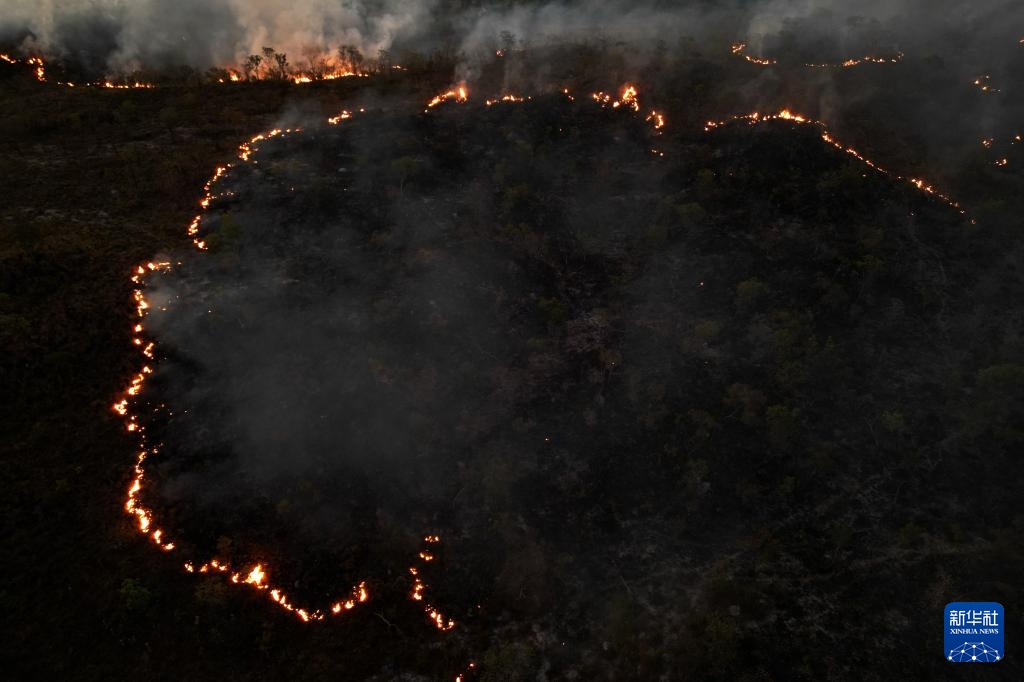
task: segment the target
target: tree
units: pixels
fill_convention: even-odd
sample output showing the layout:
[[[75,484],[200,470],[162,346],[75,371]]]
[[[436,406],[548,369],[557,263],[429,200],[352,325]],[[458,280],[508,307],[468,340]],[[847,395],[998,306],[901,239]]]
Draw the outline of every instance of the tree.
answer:
[[[262,47],[263,61],[266,65],[266,77],[278,80],[283,80],[287,78],[288,74],[288,66],[287,55],[284,53],[278,53],[273,47]]]
[[[358,73],[362,72],[364,68],[365,60],[364,56],[357,47],[350,45],[341,45],[338,49],[339,64],[342,70],[347,72]]]
[[[246,80],[258,80],[260,76],[260,69],[263,59],[260,55],[252,54],[247,57],[243,66],[244,75]]]
[[[309,77],[315,80],[322,80],[328,72],[328,65],[324,50],[317,46],[309,46],[303,50],[305,61],[305,70]]]
[[[377,66],[379,72],[384,73],[390,70],[392,57],[391,52],[392,51],[382,48],[378,51]]]
[[[277,69],[275,65],[277,64],[277,53],[273,47],[262,47],[263,59],[265,66],[264,74],[266,78],[277,78]]]
[[[285,80],[288,75],[288,66],[287,55],[284,53],[275,53],[274,56],[275,67],[274,74],[276,79],[281,80]]]

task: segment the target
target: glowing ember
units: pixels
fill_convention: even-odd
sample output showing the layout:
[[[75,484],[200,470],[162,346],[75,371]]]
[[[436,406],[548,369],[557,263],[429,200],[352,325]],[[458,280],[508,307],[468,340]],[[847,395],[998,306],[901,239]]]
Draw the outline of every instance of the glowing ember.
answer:
[[[808,68],[848,68],[867,63],[882,64],[893,64],[902,61],[905,55],[901,51],[889,57],[866,56],[858,58],[849,59],[839,62],[811,63],[805,63],[804,66]]]
[[[491,106],[495,104],[504,102],[507,103],[521,103],[533,99],[530,97],[521,97],[511,94],[507,94],[495,99],[486,100],[486,106]]]
[[[466,682],[466,675],[463,673],[459,673],[455,678],[455,682]],[[470,661],[467,665],[468,672],[474,670],[476,666],[475,662]]]
[[[31,68],[37,80],[44,83],[48,81],[45,62],[41,56],[30,56],[24,59],[20,59],[7,54],[0,54],[0,60],[13,64],[25,64]],[[98,82],[85,84],[87,86],[99,87],[112,89],[154,88],[152,84],[137,82],[114,83],[111,79]],[[75,87],[75,83],[59,81],[54,82],[59,85],[71,88]]]
[[[153,511],[142,503],[141,498],[145,476],[144,464],[149,456],[158,453],[158,447],[147,447],[144,431],[137,423],[137,416],[129,411],[132,402],[139,394],[146,379],[153,371],[149,365],[144,365],[139,373],[133,377],[122,398],[113,405],[113,410],[125,420],[128,431],[138,433],[140,448],[137,454],[124,508],[127,513],[135,518],[139,531],[149,536],[156,545],[165,551],[175,550],[175,543],[165,540],[165,529],[155,527]],[[272,588],[267,581],[267,573],[262,564],[257,564],[248,571],[244,579],[239,572],[232,572],[229,563],[217,558],[213,558],[196,568],[194,562],[186,561],[183,566],[187,572],[209,573],[216,572],[229,575],[230,583],[250,585],[261,591],[269,591],[272,600],[287,611],[292,612],[303,621],[323,620],[324,614],[320,611],[295,607],[278,588]],[[143,276],[170,269],[170,262],[150,262],[135,269],[132,281],[141,286]],[[138,317],[144,317],[149,307],[140,288],[133,292]],[[365,602],[369,597],[364,583],[360,583],[352,592],[351,602]],[[147,357],[153,357],[154,342],[150,341],[144,346]],[[144,328],[140,322],[132,325],[132,332],[139,335]],[[222,175],[225,169],[219,168],[216,175],[207,185],[208,190],[214,180]],[[198,223],[194,220],[190,227],[190,235]],[[135,337],[133,341],[142,341],[141,337]]]
[[[638,97],[638,91],[636,87],[627,83],[623,88],[622,93],[618,99],[613,99],[611,95],[603,92],[592,93],[591,98],[603,107],[609,106],[612,108],[627,107],[638,113],[641,109]],[[653,110],[644,118],[658,131],[665,126],[665,118],[661,113]],[[562,91],[570,100],[574,100],[567,89]]]
[[[665,119],[663,115],[653,110],[646,118],[645,120],[652,123],[655,129],[660,129],[664,127],[665,123]]]
[[[266,575],[262,568],[262,566],[258,564],[252,569],[247,577],[246,576],[245,582],[262,588],[263,587],[262,583]]]
[[[446,619],[440,611],[430,604],[425,604],[424,610],[433,625],[444,632],[455,628],[455,621],[451,619]],[[409,572],[413,579],[412,589],[409,595],[410,599],[417,602],[423,602],[426,586],[421,577],[419,567],[413,566],[409,568]],[[425,548],[419,553],[419,557],[424,563],[432,561],[435,557]],[[436,535],[429,535],[424,538],[424,543],[429,546],[440,542],[440,537]]]
[[[888,56],[881,56],[867,55],[862,57],[846,59],[838,62],[804,63],[803,67],[824,69],[831,68],[848,68],[868,63],[879,64],[893,64],[902,61],[905,56],[903,52],[898,52],[894,55]],[[762,66],[770,66],[778,64],[778,60],[764,57],[756,57],[749,55],[745,52],[747,45],[744,41],[731,45],[731,53],[741,57],[750,63]]]
[[[336,125],[342,121],[351,118],[352,114],[348,110],[343,110],[340,114],[334,117],[328,118],[328,123],[332,125]]]
[[[468,98],[468,92],[464,85],[461,85],[456,88],[436,96],[427,103],[427,109],[432,108],[440,104],[445,101],[451,100],[462,103],[466,102]]]
[[[754,64],[764,66],[768,66],[776,64],[776,60],[772,59],[753,57],[749,55],[745,54],[746,43],[736,43],[731,46],[731,52],[736,55],[740,56],[747,61]]]
[[[31,68],[34,75],[39,82],[47,82],[45,68],[45,64],[42,58],[37,56],[30,56],[24,59],[18,58],[8,54],[0,53],[0,60],[12,64],[25,64]]]
[[[363,73],[359,73],[348,71],[336,72],[327,74],[322,77],[322,80],[333,80],[341,78],[358,77],[369,77],[371,74]],[[312,78],[310,81],[301,81],[304,82],[311,82]],[[395,67],[400,69],[402,67]]]
[[[101,84],[103,88],[112,89],[151,89],[156,87],[156,85],[137,82],[118,84],[110,81],[106,81]],[[69,83],[70,88],[75,86]]]
[[[973,81],[973,85],[977,87],[981,92],[991,94],[1000,92],[1000,90],[991,85],[991,76],[987,75],[983,75],[978,77]]]

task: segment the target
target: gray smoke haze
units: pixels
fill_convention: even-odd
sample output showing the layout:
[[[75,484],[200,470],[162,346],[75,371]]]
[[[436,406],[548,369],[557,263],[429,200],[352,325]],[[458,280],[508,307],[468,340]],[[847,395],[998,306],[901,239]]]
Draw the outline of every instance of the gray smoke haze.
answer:
[[[62,1],[4,0],[0,5],[0,36],[24,38],[22,47],[91,64],[102,63],[111,71],[182,63],[199,68],[237,64],[266,45],[290,55],[294,64],[309,50],[331,52],[340,45],[355,45],[372,58],[381,48],[426,50],[446,44],[469,56],[501,46],[501,33],[513,34],[521,44],[533,46],[570,41],[599,39],[609,43],[627,43],[631,52],[651,51],[659,42],[675,49],[683,38],[705,49],[746,38],[755,51],[798,45],[809,51],[828,52],[825,58],[855,54],[864,49],[939,50],[957,57],[985,57],[1000,43],[1015,39],[1024,18],[1022,4],[1011,0],[986,0],[967,4],[954,0],[849,3],[823,0],[647,2],[466,3],[402,2],[395,0],[120,0]]]
[[[406,3],[389,0],[362,2],[330,2],[322,0],[113,0],[37,2],[30,0],[5,0],[0,6],[0,35],[30,34],[24,41],[25,47],[60,57],[103,57],[108,69],[116,71],[183,63],[198,68],[239,64],[247,54],[257,53],[266,45],[291,55],[294,62],[309,49],[329,52],[341,45],[355,45],[372,57],[380,49],[391,47],[400,37],[417,33],[435,2]]]
[[[154,461],[152,475],[162,513],[188,529],[187,540],[208,549],[220,534],[285,533],[284,545],[304,547],[306,565],[360,543],[393,550],[389,537],[422,535],[439,514],[455,516],[460,539],[475,553],[499,547],[479,525],[493,513],[513,518],[528,516],[542,498],[558,499],[587,474],[586,449],[559,440],[563,424],[589,423],[599,432],[604,376],[586,360],[609,339],[607,301],[590,300],[581,274],[559,282],[552,274],[568,266],[601,280],[600,262],[627,258],[635,237],[629,227],[657,209],[647,184],[658,181],[642,131],[648,127],[624,111],[628,126],[557,142],[554,131],[521,122],[514,107],[477,111],[479,119],[468,132],[457,109],[428,118],[368,111],[337,129],[317,129],[265,143],[252,164],[241,164],[214,188],[219,195],[201,224],[212,252],[183,257],[181,266],[154,280],[147,295],[155,310],[147,322],[163,352],[154,380],[157,398],[175,414],[156,418],[167,457]],[[523,183],[526,178],[565,191],[566,200],[542,207],[531,201]],[[577,259],[554,227],[562,222],[581,244],[585,261],[568,265],[549,251]],[[569,357],[558,352],[559,329],[572,314]],[[595,117],[601,110],[583,102],[584,113]],[[598,175],[580,172],[593,166],[607,169]],[[552,110],[568,104],[556,97]],[[575,386],[587,370],[592,378]]]

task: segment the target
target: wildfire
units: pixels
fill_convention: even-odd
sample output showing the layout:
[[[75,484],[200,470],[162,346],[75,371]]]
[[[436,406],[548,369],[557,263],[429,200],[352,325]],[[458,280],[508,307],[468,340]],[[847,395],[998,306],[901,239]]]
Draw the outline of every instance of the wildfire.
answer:
[[[502,102],[509,103],[520,103],[531,100],[533,97],[521,97],[507,93],[499,98],[486,100],[485,102],[486,106],[491,106]]]
[[[466,674],[460,673],[455,678],[455,682],[465,682],[466,678]],[[475,662],[470,661],[467,665],[468,672],[469,671],[475,670],[476,666]]]
[[[744,52],[748,44],[742,42],[731,45],[731,53],[739,56],[751,63],[762,66],[768,66],[776,64],[778,62],[773,59],[753,57]]]
[[[244,582],[250,584],[261,587],[266,574],[262,569],[262,565],[258,564],[250,571]]]
[[[38,57],[29,57],[26,61],[26,63],[34,67],[34,72],[38,81],[42,82],[46,82],[45,66],[42,59]]]
[[[147,536],[162,550],[168,552],[175,550],[176,544],[165,539],[165,530],[157,527],[153,510],[142,502],[142,496],[146,472],[144,466],[149,457],[158,453],[160,447],[147,442],[144,428],[131,408],[140,394],[144,383],[154,371],[149,364],[144,364],[139,372],[132,377],[122,396],[112,405],[112,410],[123,419],[127,430],[138,437],[138,449],[124,506],[126,513],[133,517],[138,531]],[[269,571],[261,561],[247,569],[235,570],[229,561],[215,557],[199,564],[190,560],[183,562],[183,569],[189,573],[224,575],[231,584],[247,586],[265,594],[279,607],[305,622],[324,621],[328,615],[336,616],[370,600],[370,593],[365,581],[360,582],[345,596],[332,602],[324,610],[298,606],[277,586],[269,580]],[[148,361],[154,358],[155,342],[144,337],[144,318],[152,311],[142,288],[145,278],[157,272],[171,270],[171,262],[159,261],[137,266],[133,271],[131,279],[136,286],[133,292],[137,320],[131,325],[133,345],[141,349]],[[300,128],[271,130],[257,135],[240,145],[238,156],[241,161],[256,163],[251,157],[258,150],[257,143],[279,136],[301,132]],[[215,185],[235,164],[219,165],[204,186],[204,194],[199,203],[204,212],[218,195],[213,194]],[[429,619],[438,629],[445,631],[455,628],[454,620],[445,618],[437,608],[427,605],[425,609]],[[199,249],[205,249],[205,245],[198,237],[202,213],[189,222],[187,233]],[[419,554],[419,561],[430,562],[434,557],[427,548],[440,542],[439,535],[428,535],[423,538],[426,547]],[[425,587],[415,566],[409,569],[414,578],[412,600],[421,601]],[[332,125],[351,117],[351,112],[345,111],[329,120]],[[465,100],[464,89],[459,95]]]
[[[627,106],[637,112],[639,112],[640,106],[637,97],[637,91],[635,87],[627,84],[623,87],[623,91],[621,95],[618,99],[613,99],[612,96],[603,92],[593,93],[591,96],[593,100],[605,106],[606,105],[615,108],[622,106]]]
[[[455,628],[455,621],[451,619],[446,619],[438,609],[429,604],[425,604],[424,610],[432,624],[440,630],[447,631]],[[423,602],[426,586],[420,575],[420,569],[416,566],[411,566],[409,571],[413,581],[411,591],[409,595],[410,599],[417,602]],[[423,540],[428,547],[419,553],[419,559],[425,563],[432,561],[434,557],[428,550],[430,545],[440,543],[440,537],[436,535],[427,535]]]
[[[902,61],[905,56],[903,52],[899,52],[890,56],[882,56],[868,55],[857,58],[850,58],[837,62],[803,63],[803,67],[824,69],[833,68],[848,68],[868,63],[879,64],[893,64]],[[741,57],[750,63],[762,66],[776,65],[778,60],[770,58],[752,56],[746,53],[747,44],[743,42],[731,44],[731,53]]]
[[[296,71],[287,75],[286,81],[299,85],[320,81],[325,81],[353,77],[370,77],[370,73],[354,71],[335,66],[332,70],[323,73],[317,72]],[[31,67],[38,82],[48,82],[45,62],[41,56],[30,56],[23,59],[0,52],[0,60],[13,64],[24,64]],[[155,84],[132,80],[119,81],[109,77],[104,80],[77,85],[84,87],[98,87],[108,89],[148,89],[157,88]],[[235,83],[247,80],[271,80],[275,78],[268,74],[250,74],[246,78],[234,66],[217,70],[227,75],[217,78],[216,83]],[[58,85],[74,88],[76,84],[72,82],[53,81]],[[392,65],[392,70],[404,70],[401,65]]]
[[[825,123],[796,114],[787,109],[783,109],[777,114],[762,114],[758,112],[744,115],[740,115],[721,121],[710,121],[706,123],[705,128],[706,133],[729,123],[742,121],[752,125],[774,120],[785,120],[800,124],[812,125],[820,129],[820,136],[823,141],[853,157],[874,170],[882,174],[900,181],[907,181],[919,190],[939,199],[961,214],[966,216],[966,210],[962,208],[960,204],[947,195],[942,193],[922,179],[902,176],[884,168],[864,156],[857,150],[842,143],[832,136]]]
[[[361,77],[363,78],[370,77],[369,73],[356,72],[350,71],[338,71],[326,74],[322,78],[322,80],[334,80],[342,78]],[[392,68],[396,70],[401,70],[404,68],[398,65],[393,65]],[[317,79],[311,79],[307,81],[302,82],[310,82]]]
[[[655,129],[660,129],[664,127],[665,123],[665,119],[663,115],[653,110],[646,118],[645,120],[652,123]]]
[[[605,92],[591,93],[590,98],[601,106],[616,109],[622,107],[631,109],[636,112],[640,112],[641,107],[639,101],[637,88],[633,85],[625,84],[618,99]],[[532,100],[532,96],[519,96],[512,94],[506,94],[497,98],[485,100],[485,105],[489,107],[501,103],[521,103]],[[664,115],[652,109],[645,118],[646,122],[650,123],[659,134],[666,122]],[[453,96],[455,91],[449,91],[432,99],[428,104],[428,109]],[[559,91],[570,101],[575,101],[574,97],[566,87]],[[663,156],[664,154],[656,150],[651,151],[656,155]],[[465,92],[459,89],[463,98],[456,101],[464,101]]]
[[[1005,153],[1005,147],[1020,144],[1024,138],[1020,133],[1009,137],[998,139],[989,137],[981,140],[982,146],[986,149],[998,149],[998,153]],[[1009,165],[1010,161],[1008,156],[1003,156],[991,161],[996,167],[1005,167]]]
[[[139,435],[139,447],[124,507],[128,514],[135,517],[138,530],[147,535],[164,551],[174,551],[175,543],[164,540],[165,530],[155,527],[153,510],[142,503],[141,498],[145,476],[144,465],[148,458],[159,451],[158,447],[149,445],[137,416],[131,412],[132,403],[139,395],[144,383],[153,370],[147,363],[131,380],[120,399],[112,405],[114,412],[124,419],[128,431]],[[323,610],[298,607],[280,589],[269,582],[267,571],[262,563],[257,563],[244,573],[232,570],[230,563],[218,558],[213,558],[197,566],[191,561],[186,561],[183,568],[190,573],[224,573],[231,583],[246,585],[265,593],[279,606],[305,622],[323,620],[327,611],[336,615],[370,599],[365,582],[359,583],[348,596],[330,605],[329,609]],[[144,320],[150,309],[142,288],[144,278],[156,272],[167,271],[172,267],[169,262],[151,262],[136,267],[131,280],[137,287],[133,292],[137,318]],[[278,136],[301,131],[297,129],[276,129],[256,136],[239,146],[239,158],[248,161],[258,142]],[[133,344],[140,348],[147,359],[154,359],[155,342],[142,337],[144,327],[143,320],[132,324]],[[205,210],[216,196],[212,193],[215,185],[231,168],[232,163],[217,168],[204,186],[204,194],[199,204]],[[204,249],[206,244],[197,237],[202,216],[198,215],[189,223],[187,233],[199,249]]]
[[[6,53],[0,53],[0,60],[13,65],[24,64],[31,68],[36,78],[39,82],[47,82],[45,68],[45,64],[42,58],[37,56],[30,56],[24,59],[18,58]]]
[[[37,80],[42,83],[49,82],[46,73],[46,64],[41,56],[31,56],[21,59],[12,56],[8,54],[0,54],[0,60],[13,64],[25,64],[31,68]],[[108,79],[103,81],[84,84],[88,87],[100,87],[110,89],[121,89],[154,88],[155,85],[139,82],[116,83]],[[58,85],[72,88],[76,87],[75,82],[53,81]]]
[[[865,63],[884,64],[892,64],[897,63],[903,60],[905,56],[903,52],[899,52],[894,55],[889,57],[867,56],[846,60],[839,62],[811,63],[805,63],[804,66],[810,68],[848,68],[860,65]]]
[[[158,453],[159,447],[147,445],[144,427],[139,425],[137,416],[130,411],[131,404],[139,395],[145,381],[154,372],[149,365],[144,365],[139,373],[132,378],[121,399],[112,405],[114,412],[124,419],[128,431],[139,435],[139,447],[124,507],[126,513],[135,518],[138,531],[149,537],[163,551],[174,551],[176,544],[165,539],[165,529],[156,527],[152,509],[144,505],[141,499],[145,477],[145,463],[149,457]],[[214,557],[196,568],[192,561],[186,561],[183,566],[187,572],[209,573],[214,572],[228,575],[231,583],[249,585],[259,590],[267,592],[272,600],[304,621],[323,620],[325,616],[322,611],[295,607],[279,588],[271,586],[267,580],[267,573],[262,564],[255,564],[242,579],[242,573],[232,571],[229,563]],[[132,278],[133,283],[140,287],[145,277],[153,273],[170,270],[170,262],[150,262],[135,268]],[[154,342],[145,343],[141,335],[144,329],[142,321],[132,325],[133,345],[142,346],[147,359],[153,357]],[[141,288],[136,288],[133,292],[137,318],[144,319],[150,309]],[[338,603],[359,603],[367,601],[369,596],[364,583],[360,583],[352,592],[350,598]],[[207,184],[207,189],[227,170],[222,166]],[[194,234],[198,224],[198,218],[189,226],[189,233]],[[332,607],[331,612],[337,614],[340,610]]]
[[[137,82],[119,84],[109,81],[105,81],[101,86],[108,89],[152,89],[156,87],[155,85],[135,81]],[[75,86],[69,83],[70,88]]]
[[[604,92],[591,93],[591,98],[603,107],[608,106],[612,108],[627,107],[639,113],[641,108],[639,101],[637,88],[633,85],[627,84],[623,86],[621,95],[616,99]],[[652,109],[649,114],[645,117],[645,121],[651,123],[655,130],[660,131],[665,125],[664,115]],[[567,89],[562,91],[571,100],[573,99]]]
[[[305,73],[298,73],[290,77],[291,82],[298,85],[311,83],[320,80],[326,81],[352,77],[368,77],[371,75],[366,73],[347,71],[338,71],[321,75],[312,75]],[[399,65],[392,68],[401,69]],[[234,78],[231,80],[240,80]]]
[[[332,117],[328,119],[329,124],[336,125],[342,121],[351,118],[351,113],[343,110],[338,116]]]
[[[427,108],[433,108],[445,101],[452,100],[461,103],[467,102],[468,96],[468,91],[464,85],[461,85],[456,88],[436,96],[427,103]]]

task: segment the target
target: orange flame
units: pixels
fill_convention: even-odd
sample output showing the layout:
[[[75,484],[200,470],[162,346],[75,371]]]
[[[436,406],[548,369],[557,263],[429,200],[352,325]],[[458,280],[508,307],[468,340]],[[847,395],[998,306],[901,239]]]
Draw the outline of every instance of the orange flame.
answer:
[[[441,611],[429,604],[425,604],[424,610],[432,624],[440,630],[445,631],[453,629],[456,624],[454,620],[445,618]],[[417,602],[423,602],[426,585],[420,576],[419,567],[413,566],[409,568],[409,572],[413,579],[412,589],[409,595],[410,599]],[[425,563],[433,562],[434,556],[425,548],[419,554],[419,558]],[[423,538],[425,544],[429,546],[440,542],[440,537],[436,535],[428,535]]]
[[[485,102],[486,106],[491,106],[498,103],[521,103],[532,99],[532,97],[522,97],[510,94],[506,94],[499,98],[486,100]]]
[[[848,68],[867,63],[882,64],[893,64],[902,61],[905,56],[903,52],[899,52],[890,56],[882,56],[868,55],[857,58],[849,58],[838,62],[804,63],[803,66],[807,68]],[[779,63],[776,59],[752,56],[746,53],[747,44],[743,42],[731,44],[731,53],[742,58],[750,63],[761,66],[771,66]]]
[[[991,83],[991,76],[987,75],[983,75],[978,77],[973,81],[973,85],[977,87],[982,93],[997,93],[1001,91],[997,88],[993,87]]]
[[[331,80],[350,77],[369,77],[370,73],[356,72],[334,66],[330,71],[323,73],[296,72],[288,76],[288,81],[294,84],[305,84],[321,80]],[[7,54],[0,54],[0,60],[13,64],[24,63],[33,68],[33,73],[39,82],[48,82],[43,57],[31,56],[23,60]],[[149,89],[158,87],[154,84],[135,81],[119,82],[115,79],[107,78],[101,81],[83,84],[87,87],[97,87],[109,89]],[[243,78],[236,67],[229,67],[222,70],[227,72],[227,78],[217,78],[218,83],[230,82],[234,83],[241,82]],[[69,87],[76,87],[74,82],[54,81],[59,85]],[[249,76],[255,80],[266,80],[272,78],[268,73],[261,77]],[[401,66],[393,64],[392,69],[403,70]]]
[[[464,85],[459,85],[458,87],[438,95],[431,99],[427,104],[427,109],[435,107],[445,101],[449,100],[453,100],[460,103],[466,102],[468,98],[468,91]]]
[[[640,106],[637,87],[627,83],[623,88],[622,93],[618,99],[613,99],[611,95],[603,92],[592,93],[591,98],[603,107],[608,106],[612,108],[627,107],[636,112],[640,111]],[[646,116],[645,121],[652,124],[656,131],[660,131],[665,125],[665,115],[653,110]],[[573,99],[566,88],[563,92],[571,101]]]

